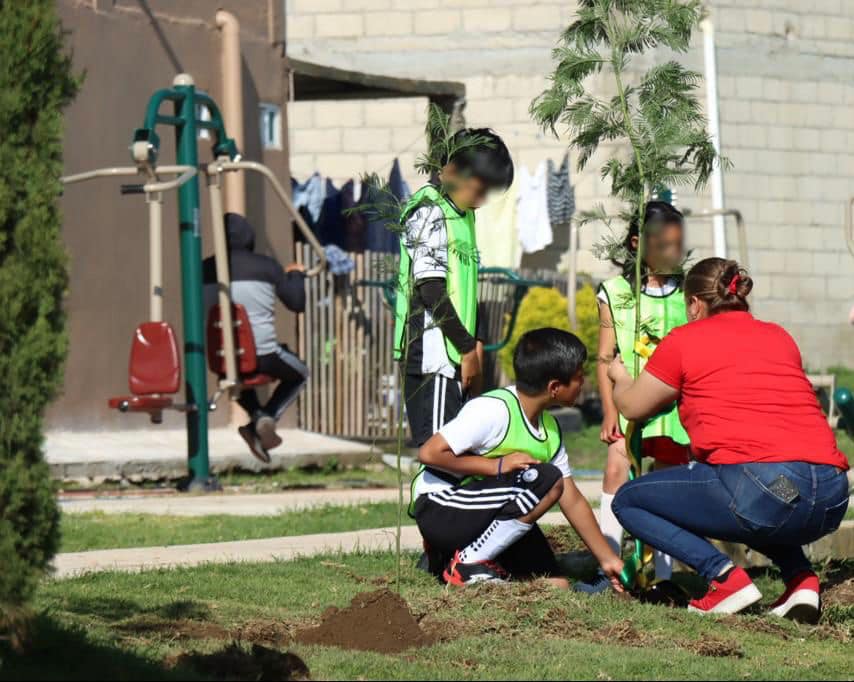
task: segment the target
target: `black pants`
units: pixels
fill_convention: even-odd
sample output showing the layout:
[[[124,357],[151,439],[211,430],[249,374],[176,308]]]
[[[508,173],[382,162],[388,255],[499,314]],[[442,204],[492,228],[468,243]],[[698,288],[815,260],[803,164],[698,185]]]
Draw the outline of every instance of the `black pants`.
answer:
[[[257,372],[271,377],[278,380],[278,384],[266,404],[261,406],[255,389],[246,389],[241,392],[238,402],[249,415],[253,422],[263,416],[269,416],[278,420],[285,411],[296,398],[308,379],[309,373],[308,367],[293,353],[283,344],[277,352],[258,356],[257,361]]]
[[[475,540],[496,520],[520,518],[528,513],[550,492],[562,475],[554,465],[545,463],[535,465],[526,471],[482,479],[434,493],[423,494],[416,500],[414,515],[419,529],[427,544],[430,572],[438,575],[457,550],[461,550]],[[515,578],[528,578],[534,576],[556,577],[561,574],[551,547],[539,527],[535,524],[530,531],[496,558],[497,562]]]
[[[407,417],[415,447],[420,447],[446,423],[454,419],[464,404],[461,382],[438,374],[426,375],[406,374],[404,388]]]

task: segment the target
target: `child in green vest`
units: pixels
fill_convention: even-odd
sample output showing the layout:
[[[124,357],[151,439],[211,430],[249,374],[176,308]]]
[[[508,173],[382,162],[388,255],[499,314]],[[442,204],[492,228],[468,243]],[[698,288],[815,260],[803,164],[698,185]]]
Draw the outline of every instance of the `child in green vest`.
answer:
[[[641,302],[642,341],[638,347],[635,342],[634,263],[614,263],[623,269],[623,273],[602,283],[598,295],[600,322],[598,377],[604,416],[600,438],[608,447],[600,509],[600,528],[614,550],[621,551],[623,530],[612,511],[611,504],[618,489],[628,480],[629,466],[624,435],[628,423],[618,412],[613,400],[611,382],[607,376],[607,367],[618,351],[632,376],[639,374],[658,341],[672,329],[688,322],[680,273],[684,258],[683,239],[684,227],[682,214],[668,202],[652,201],[646,205],[644,220],[646,240],[644,252],[644,277]],[[657,468],[688,463],[688,436],[681,424],[675,403],[669,410],[645,423],[642,432],[642,455],[653,458]],[[669,580],[672,572],[670,556],[655,551],[656,581]],[[606,590],[609,582],[601,575],[591,583],[575,585],[578,591],[594,593]],[[639,231],[637,221],[632,221],[624,245],[630,253],[637,253]]]
[[[401,253],[395,311],[394,355],[396,360],[404,363],[404,392],[408,419],[414,441],[419,447],[460,410],[466,396],[478,393],[482,360],[482,344],[476,339],[477,313],[478,253],[475,237],[474,210],[484,203],[490,191],[505,191],[513,181],[513,164],[507,147],[495,133],[488,129],[465,129],[456,133],[449,141],[438,177],[415,193],[402,211]]]
[[[466,403],[457,417],[440,428],[418,451],[423,467],[413,482],[411,511],[427,544],[431,571],[449,584],[462,585],[477,582],[544,577],[559,587],[568,587],[548,542],[535,522],[556,504],[593,553],[614,588],[620,590],[619,575],[624,564],[601,533],[588,502],[574,484],[561,432],[548,407],[574,405],[583,384],[587,349],[573,333],[545,327],[522,335],[513,356],[516,385],[491,391]]]

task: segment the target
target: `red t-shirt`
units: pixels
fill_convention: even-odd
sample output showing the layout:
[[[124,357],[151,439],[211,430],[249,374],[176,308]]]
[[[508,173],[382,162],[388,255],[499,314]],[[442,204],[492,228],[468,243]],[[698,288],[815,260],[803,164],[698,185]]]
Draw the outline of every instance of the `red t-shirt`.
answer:
[[[757,320],[748,312],[725,312],[675,328],[659,344],[645,368],[647,372],[680,391],[679,416],[691,440],[692,454],[696,459],[714,464],[797,461],[848,468],[847,460],[837,447],[835,439],[802,367],[800,352],[793,338],[779,325]]]

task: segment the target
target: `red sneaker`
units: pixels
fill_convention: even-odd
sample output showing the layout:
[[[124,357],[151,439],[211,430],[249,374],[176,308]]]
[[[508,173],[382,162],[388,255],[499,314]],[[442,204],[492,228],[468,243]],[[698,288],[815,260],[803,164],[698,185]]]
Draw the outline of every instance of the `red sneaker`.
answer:
[[[691,600],[688,606],[688,610],[700,613],[734,614],[748,607],[761,599],[761,594],[745,571],[739,567],[735,567],[728,572],[723,579],[718,578],[711,581],[707,594],[703,598]]]
[[[460,561],[459,551],[456,551],[452,559],[443,573],[443,578],[447,584],[459,586],[481,582],[503,582],[507,580],[508,574],[503,568],[493,561],[483,561],[468,563],[464,563]]]
[[[818,575],[811,571],[803,571],[786,583],[786,590],[783,594],[770,608],[770,613],[800,622],[813,624],[817,622],[820,616],[820,587]]]

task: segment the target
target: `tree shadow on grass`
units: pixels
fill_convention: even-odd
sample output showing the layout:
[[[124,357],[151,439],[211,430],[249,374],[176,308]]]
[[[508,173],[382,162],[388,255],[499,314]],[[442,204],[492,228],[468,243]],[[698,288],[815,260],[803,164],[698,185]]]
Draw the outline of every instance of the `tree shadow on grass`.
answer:
[[[0,680],[42,680],[51,679],[74,680],[180,680],[203,679],[186,666],[179,665],[171,669],[129,652],[101,643],[93,642],[82,628],[75,628],[59,624],[48,615],[42,614],[34,618],[31,625],[29,642],[24,653],[14,653],[0,644]]]
[[[60,608],[65,611],[84,616],[93,616],[107,622],[112,623],[143,615],[151,615],[166,619],[189,619],[201,621],[209,620],[211,613],[210,607],[206,603],[192,600],[177,600],[155,606],[145,607],[133,600],[124,598],[103,597],[91,598],[73,594],[64,598]]]

